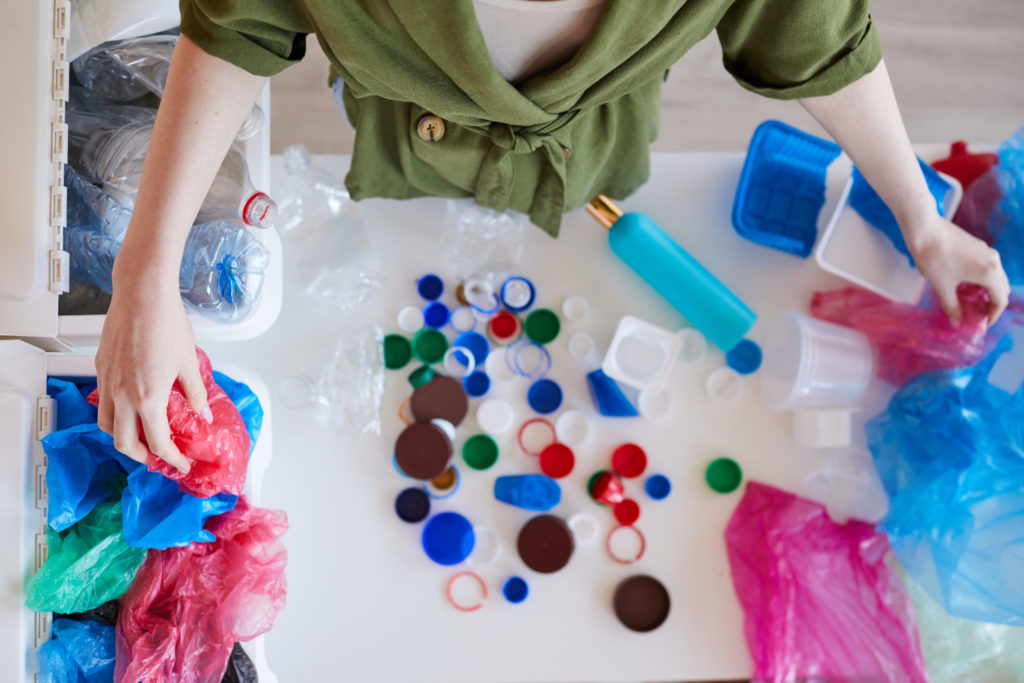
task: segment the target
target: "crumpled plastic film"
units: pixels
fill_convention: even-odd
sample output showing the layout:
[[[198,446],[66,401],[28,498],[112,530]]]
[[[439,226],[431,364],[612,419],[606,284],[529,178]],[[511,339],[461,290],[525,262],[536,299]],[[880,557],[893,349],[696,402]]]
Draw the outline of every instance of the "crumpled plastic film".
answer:
[[[116,625],[119,606],[119,602],[115,599],[102,604],[90,610],[82,612],[62,614],[60,618],[78,621],[93,621],[102,624],[112,626]]]
[[[51,626],[52,639],[43,644],[37,651],[37,660],[39,667],[39,680],[48,683],[108,683],[112,680],[115,664],[115,634],[113,626],[90,621],[77,621],[66,619],[55,619]]]
[[[446,211],[443,226],[443,240],[447,261],[450,268],[459,278],[464,279],[473,275],[497,278],[518,269],[522,259],[525,231],[528,220],[525,215],[511,210],[500,212],[478,205],[471,199],[449,199],[446,203]]]
[[[191,465],[190,473],[184,474],[160,458],[150,453],[148,468],[178,482],[183,492],[202,498],[221,493],[240,494],[243,488],[251,445],[247,430],[238,409],[224,391],[214,382],[210,360],[198,346],[196,351],[213,421],[209,423],[191,408],[179,382],[173,385],[167,408],[167,414],[172,440]],[[94,392],[87,399],[98,406],[98,393]],[[145,436],[140,428],[141,439],[145,444]]]
[[[183,683],[206,683],[223,678],[235,642],[249,640],[269,630],[285,602],[285,578],[286,550],[278,538],[288,529],[285,513],[251,507],[243,496],[234,510],[207,522],[207,529],[217,537],[212,543],[151,552],[131,588],[122,599],[117,629],[117,666],[115,681],[126,683],[155,680],[171,680]]]
[[[232,650],[226,671],[220,683],[258,683],[258,674],[255,666],[243,648],[240,643],[236,643]]]
[[[886,410],[866,424],[868,442],[878,471],[890,499],[889,511],[878,527],[888,535],[892,548],[911,576],[953,616],[1024,627],[1024,405],[1024,392],[1010,393],[989,383],[988,375],[999,356],[1012,345],[1009,336],[977,367],[918,376],[892,398]]]
[[[67,531],[59,533],[47,528],[48,558],[28,583],[26,605],[35,611],[51,611],[61,613],[76,613],[94,609],[110,600],[120,597],[130,586],[146,557],[146,550],[128,546],[122,537],[121,502],[99,503],[87,516]]]
[[[315,413],[319,422],[330,425],[342,431],[350,431],[359,434],[380,434],[381,426],[380,408],[384,389],[383,334],[376,325],[363,325],[341,332],[331,355],[321,371],[313,396]]]
[[[725,531],[734,588],[745,613],[745,635],[755,666],[752,679],[762,681],[844,680],[922,682],[928,681],[917,633],[913,606],[899,578],[885,563],[889,548],[886,538],[864,522],[853,521],[841,526],[831,520],[823,506],[756,482],[750,482]]]

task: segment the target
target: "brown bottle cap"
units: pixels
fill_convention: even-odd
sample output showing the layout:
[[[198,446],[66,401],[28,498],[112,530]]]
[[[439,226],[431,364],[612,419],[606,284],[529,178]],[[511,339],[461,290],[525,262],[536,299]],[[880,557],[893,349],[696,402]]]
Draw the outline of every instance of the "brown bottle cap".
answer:
[[[410,403],[410,411],[417,422],[428,422],[434,419],[442,419],[456,426],[462,422],[468,410],[468,399],[461,383],[452,378],[438,375],[425,384],[419,387],[413,392]]]
[[[517,549],[522,560],[528,567],[540,573],[553,573],[563,568],[569,561],[574,550],[574,542],[572,532],[564,520],[552,515],[540,515],[527,522],[520,531],[517,541]]]
[[[405,428],[399,436],[395,446],[395,458],[400,469],[412,478],[423,480],[430,480],[442,474],[447,468],[453,452],[453,445],[443,430],[433,424],[428,423],[414,423]]]
[[[662,583],[648,575],[634,575],[620,582],[614,593],[613,602],[614,611],[621,623],[631,630],[639,632],[649,632],[661,626],[667,618],[670,607],[669,593]]]

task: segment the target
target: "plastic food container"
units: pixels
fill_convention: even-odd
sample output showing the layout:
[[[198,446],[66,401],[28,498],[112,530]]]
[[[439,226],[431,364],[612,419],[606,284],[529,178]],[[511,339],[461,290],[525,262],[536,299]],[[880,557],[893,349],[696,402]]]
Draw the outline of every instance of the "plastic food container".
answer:
[[[873,371],[873,356],[868,340],[861,332],[812,318],[793,311],[785,311],[776,318],[768,332],[760,376],[762,399],[771,410],[782,411],[803,408],[842,408],[856,406],[863,396]]]
[[[677,360],[682,342],[679,335],[629,315],[621,318],[602,366],[603,372],[613,379],[642,390],[654,390],[665,385]]]

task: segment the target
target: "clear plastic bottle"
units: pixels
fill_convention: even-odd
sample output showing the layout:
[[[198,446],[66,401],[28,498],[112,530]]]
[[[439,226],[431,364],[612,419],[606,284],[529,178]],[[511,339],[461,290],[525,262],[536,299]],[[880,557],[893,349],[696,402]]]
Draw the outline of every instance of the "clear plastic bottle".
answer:
[[[75,75],[83,86],[105,99],[115,102],[128,102],[151,92],[161,97],[172,57],[178,37],[173,35],[155,35],[121,41],[96,47],[74,60],[72,65]]]
[[[65,165],[65,186],[67,190],[67,226],[64,232],[64,249],[70,253],[70,276],[73,281],[95,286],[109,294],[112,290],[111,275],[114,259],[128,227],[131,211],[108,194],[85,179],[69,165]]]
[[[302,145],[294,145],[284,150],[285,176],[280,208],[280,230],[285,239],[285,248],[292,275],[303,294],[316,302],[345,310],[351,310],[373,295],[380,287],[381,279],[377,254],[368,235],[360,207],[352,200],[340,181],[326,170],[313,165],[307,149]]]
[[[179,278],[179,287],[186,306],[216,321],[226,323],[245,318],[260,295],[269,259],[269,252],[248,230],[228,221],[215,221],[194,226],[186,242]]]

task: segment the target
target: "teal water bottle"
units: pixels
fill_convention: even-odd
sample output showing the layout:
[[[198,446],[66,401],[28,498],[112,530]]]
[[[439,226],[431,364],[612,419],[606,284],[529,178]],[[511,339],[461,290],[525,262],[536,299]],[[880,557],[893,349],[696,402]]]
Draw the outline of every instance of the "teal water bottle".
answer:
[[[613,201],[603,195],[599,195],[586,206],[587,211],[608,229],[609,244],[616,255],[639,275],[715,345],[727,352],[744,338],[756,320],[756,315],[733,293],[648,217],[640,213],[623,213]]]

